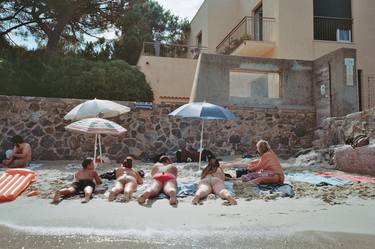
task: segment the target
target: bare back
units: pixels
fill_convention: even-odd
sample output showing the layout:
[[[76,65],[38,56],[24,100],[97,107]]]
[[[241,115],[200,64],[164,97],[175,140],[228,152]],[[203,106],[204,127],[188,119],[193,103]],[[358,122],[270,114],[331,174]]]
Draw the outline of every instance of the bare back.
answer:
[[[154,165],[151,170],[151,176],[153,176],[158,173],[169,173],[177,177],[177,173],[178,173],[177,169],[173,164],[165,165],[158,163]]]
[[[31,161],[32,155],[31,150],[31,146],[27,143],[23,143],[18,146],[20,147],[15,146],[13,150],[13,155],[14,159],[19,160]]]

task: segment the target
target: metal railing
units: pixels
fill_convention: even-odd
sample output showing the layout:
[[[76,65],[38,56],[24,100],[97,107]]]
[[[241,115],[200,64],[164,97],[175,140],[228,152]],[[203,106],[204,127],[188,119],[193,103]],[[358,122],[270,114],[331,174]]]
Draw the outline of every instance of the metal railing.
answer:
[[[156,42],[144,42],[143,46],[142,55],[149,56],[163,57],[180,58],[198,59],[200,53],[208,48],[204,47],[192,46],[187,45],[171,44],[164,44]]]
[[[256,17],[246,16],[240,22],[223,40],[216,48],[216,52],[223,54],[229,54],[233,52],[238,46],[242,44],[242,42],[247,40],[258,41],[274,41],[274,28],[275,18],[265,18],[267,17],[260,18]]]
[[[314,16],[314,40],[338,41],[345,42],[353,42],[352,36],[353,32],[352,33],[353,19],[349,18],[338,18],[332,17]]]

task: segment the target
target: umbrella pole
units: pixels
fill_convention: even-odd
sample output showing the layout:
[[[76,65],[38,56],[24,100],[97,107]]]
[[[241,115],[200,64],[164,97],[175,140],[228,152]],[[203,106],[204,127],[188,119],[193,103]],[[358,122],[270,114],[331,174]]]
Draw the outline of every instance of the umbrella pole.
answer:
[[[98,137],[97,136],[99,135],[95,134],[95,141],[94,156],[94,163],[96,166],[96,158],[97,144],[97,139]]]
[[[201,159],[203,147],[203,139],[204,123],[204,119],[202,119],[202,125],[201,134],[200,145],[199,160],[199,170],[201,167]]]
[[[102,147],[101,138],[101,134],[98,135],[99,140],[99,144],[100,158],[100,163],[104,163],[103,162],[102,159],[103,161],[102,156]]]

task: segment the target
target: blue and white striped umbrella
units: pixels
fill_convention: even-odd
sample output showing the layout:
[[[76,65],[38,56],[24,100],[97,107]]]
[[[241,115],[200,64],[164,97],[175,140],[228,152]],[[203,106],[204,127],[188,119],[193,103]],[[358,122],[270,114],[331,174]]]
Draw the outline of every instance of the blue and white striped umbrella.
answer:
[[[223,107],[205,102],[191,102],[193,103],[186,104],[178,108],[174,111],[169,114],[170,116],[174,116],[186,118],[198,118],[202,119],[202,124],[200,145],[199,168],[201,165],[201,156],[203,148],[203,140],[204,124],[204,120],[237,120],[238,118],[231,112]]]
[[[127,131],[126,129],[114,122],[105,119],[97,118],[89,118],[87,119],[83,119],[75,122],[65,127],[65,129],[70,131],[75,132],[90,134],[95,134],[95,141],[94,158],[94,162],[96,161],[97,141],[99,144],[100,160],[102,160],[101,138],[100,134],[119,135]]]
[[[192,103],[186,104],[178,108],[174,111],[169,114],[171,116],[177,116],[187,118],[197,118],[209,120],[216,120],[220,119],[227,120],[236,120],[237,118],[233,113],[226,109],[220,106],[205,102],[194,102]]]

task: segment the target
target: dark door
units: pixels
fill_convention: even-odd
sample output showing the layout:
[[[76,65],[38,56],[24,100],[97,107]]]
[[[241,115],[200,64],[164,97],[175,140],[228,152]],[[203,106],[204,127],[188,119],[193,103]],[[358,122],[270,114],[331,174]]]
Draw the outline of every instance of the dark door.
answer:
[[[263,39],[263,13],[262,4],[260,4],[254,11],[254,39],[258,41],[264,40]]]

